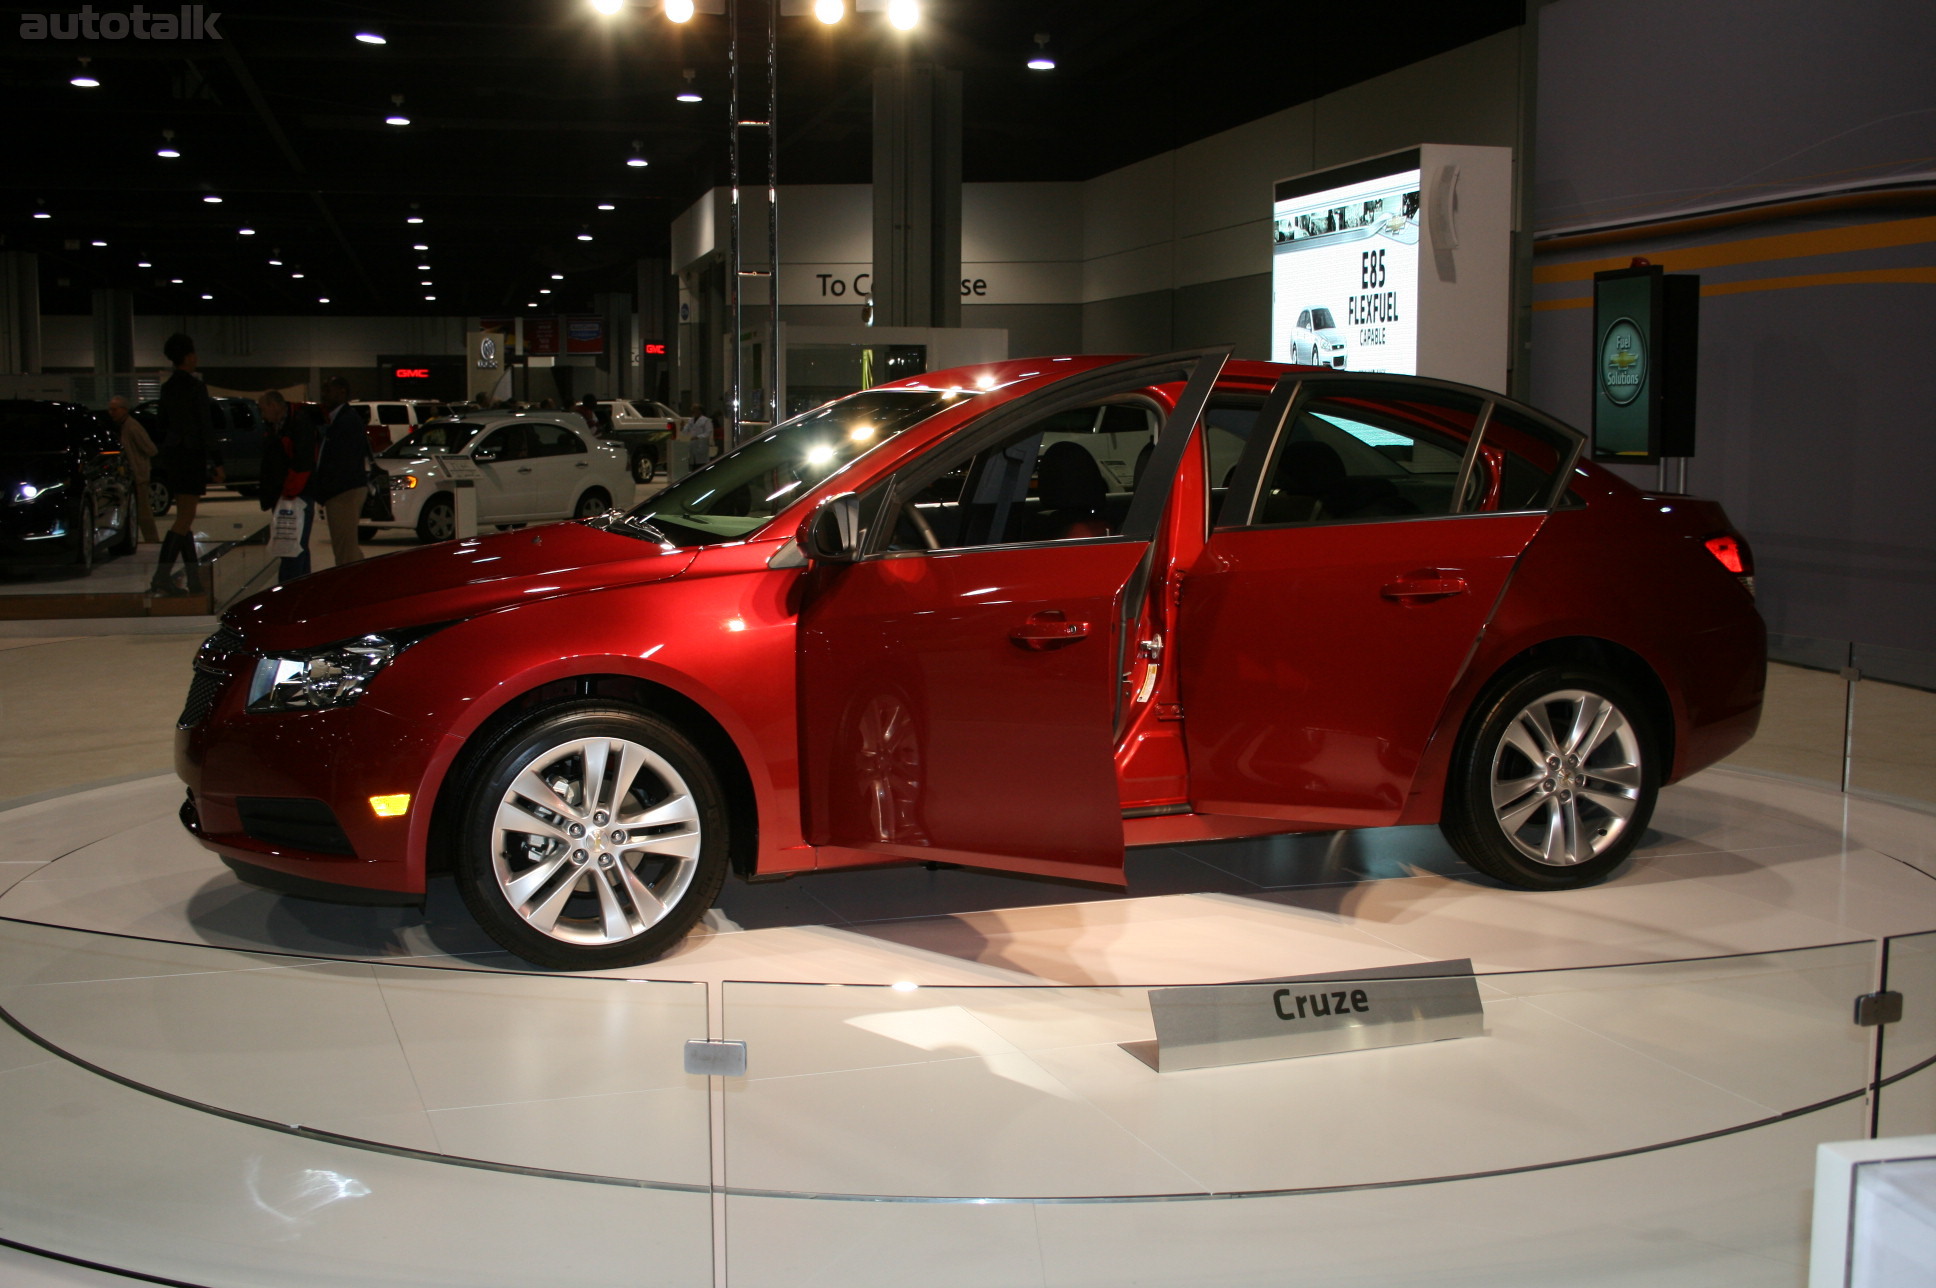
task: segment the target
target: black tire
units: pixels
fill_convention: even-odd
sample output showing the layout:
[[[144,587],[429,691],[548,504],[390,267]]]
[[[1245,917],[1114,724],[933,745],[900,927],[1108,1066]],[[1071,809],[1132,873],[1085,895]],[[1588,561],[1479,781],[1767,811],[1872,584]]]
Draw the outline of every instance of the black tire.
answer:
[[[427,499],[417,519],[416,532],[421,541],[430,543],[453,539],[456,534],[455,504],[448,494],[437,494]]]
[[[574,508],[572,518],[579,521],[590,519],[606,512],[612,507],[611,497],[602,489],[592,488],[581,495]]]
[[[367,543],[374,538],[379,528],[373,525],[359,525],[356,530],[358,543]]]
[[[728,814],[718,777],[701,752],[674,726],[651,712],[597,700],[572,700],[545,708],[499,734],[467,766],[472,786],[464,802],[451,855],[454,878],[466,905],[486,933],[505,949],[537,965],[564,970],[593,970],[635,965],[654,960],[679,942],[714,902],[729,866]],[[586,789],[587,770],[600,743],[606,761],[595,792]],[[641,840],[641,818],[663,817]],[[631,766],[631,782],[622,781],[624,766]],[[642,887],[652,899],[634,898]]]
[[[157,519],[163,517],[173,508],[174,496],[172,489],[165,481],[152,476],[147,486],[149,491],[151,513]]]
[[[138,513],[136,500],[131,491],[123,496],[118,535],[110,550],[118,556],[130,556],[136,553],[138,548]]]
[[[649,483],[656,474],[656,464],[649,454],[642,451],[633,456],[631,463],[631,474],[636,483]]]
[[[1658,796],[1660,744],[1644,706],[1624,683],[1612,676],[1584,666],[1556,666],[1522,672],[1494,685],[1467,716],[1449,772],[1441,829],[1454,850],[1472,867],[1509,885],[1538,890],[1579,888],[1602,880],[1624,862],[1644,835]]]
[[[77,530],[79,543],[75,558],[75,565],[84,576],[92,572],[95,563],[97,550],[95,536],[95,511],[91,498],[82,501]]]

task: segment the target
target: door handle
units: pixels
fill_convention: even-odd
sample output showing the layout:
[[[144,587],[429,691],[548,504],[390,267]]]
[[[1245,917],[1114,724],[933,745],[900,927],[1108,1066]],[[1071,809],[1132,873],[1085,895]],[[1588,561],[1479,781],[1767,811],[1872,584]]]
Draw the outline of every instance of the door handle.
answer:
[[[585,469],[589,468],[588,462],[581,462],[576,463],[575,468],[580,469]]]
[[[532,467],[519,467],[516,472],[523,474],[528,474],[532,472]]]
[[[1048,610],[1034,614],[1023,624],[1010,632],[1010,639],[1023,648],[1038,651],[1048,650],[1077,641],[1088,636],[1092,628],[1088,621],[1069,621],[1060,610]]]
[[[1469,589],[1467,581],[1454,570],[1424,568],[1405,574],[1381,587],[1381,595],[1387,599],[1404,602],[1441,599],[1463,593]]]

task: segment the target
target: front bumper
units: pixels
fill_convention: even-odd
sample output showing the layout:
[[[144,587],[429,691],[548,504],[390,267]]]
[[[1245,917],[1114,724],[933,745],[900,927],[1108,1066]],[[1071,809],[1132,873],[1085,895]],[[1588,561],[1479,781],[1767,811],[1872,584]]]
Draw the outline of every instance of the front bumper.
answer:
[[[176,732],[175,768],[190,792],[181,820],[198,841],[230,862],[293,879],[279,887],[294,893],[312,892],[301,887],[344,887],[420,899],[425,887],[424,839],[435,792],[424,790],[442,740],[439,733],[387,713],[367,695],[354,705],[327,711],[251,714],[244,709],[255,655],[238,653],[213,667],[198,659],[194,685]],[[410,811],[394,818],[376,815],[370,798],[410,793]],[[302,825],[299,815],[304,802],[314,802],[333,828]]]

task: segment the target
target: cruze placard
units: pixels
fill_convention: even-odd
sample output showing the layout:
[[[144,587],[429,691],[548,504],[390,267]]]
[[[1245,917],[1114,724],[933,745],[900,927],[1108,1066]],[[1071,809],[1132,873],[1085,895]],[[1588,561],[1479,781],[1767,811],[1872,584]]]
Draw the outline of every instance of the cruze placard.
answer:
[[[1277,183],[1273,215],[1273,284],[1272,359],[1278,361],[1370,372],[1417,373],[1417,286],[1420,198],[1419,156],[1415,151]]]

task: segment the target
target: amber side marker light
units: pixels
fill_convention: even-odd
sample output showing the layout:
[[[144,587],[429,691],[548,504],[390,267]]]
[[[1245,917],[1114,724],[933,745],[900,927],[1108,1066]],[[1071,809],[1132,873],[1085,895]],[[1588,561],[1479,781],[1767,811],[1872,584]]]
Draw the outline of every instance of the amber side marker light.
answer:
[[[370,807],[378,818],[401,817],[407,814],[412,798],[410,793],[375,796],[369,798]]]

